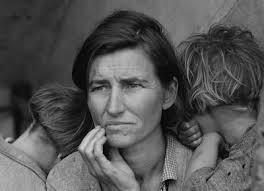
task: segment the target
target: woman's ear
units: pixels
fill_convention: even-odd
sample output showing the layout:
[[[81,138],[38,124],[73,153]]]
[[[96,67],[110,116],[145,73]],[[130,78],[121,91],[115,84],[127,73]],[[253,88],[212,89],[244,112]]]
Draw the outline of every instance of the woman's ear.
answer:
[[[178,87],[178,82],[176,78],[174,77],[172,81],[169,86],[165,89],[165,92],[163,100],[163,110],[165,110],[171,107],[175,102],[177,97]]]

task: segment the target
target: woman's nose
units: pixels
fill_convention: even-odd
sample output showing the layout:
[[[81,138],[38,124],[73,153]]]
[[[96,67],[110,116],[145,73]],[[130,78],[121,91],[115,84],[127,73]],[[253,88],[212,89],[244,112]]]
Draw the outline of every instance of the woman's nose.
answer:
[[[113,88],[110,96],[108,100],[107,109],[108,114],[114,116],[121,115],[119,114],[123,113],[125,108],[123,102],[123,98],[122,91],[117,88]]]

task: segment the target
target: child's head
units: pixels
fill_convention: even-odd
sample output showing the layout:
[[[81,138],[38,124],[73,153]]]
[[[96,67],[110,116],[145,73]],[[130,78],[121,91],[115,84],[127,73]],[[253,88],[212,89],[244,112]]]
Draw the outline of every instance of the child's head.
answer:
[[[192,111],[200,113],[204,112],[207,108],[222,105],[238,104],[248,106],[251,108],[256,109],[256,105],[262,85],[262,81],[264,69],[264,55],[262,51],[255,41],[254,37],[250,31],[244,30],[238,27],[230,27],[215,25],[210,28],[208,32],[192,36],[180,44],[179,48],[181,61],[184,65],[187,78],[190,86],[189,93],[189,101]]]
[[[64,157],[78,149],[78,147],[84,137],[88,132],[91,127],[90,119],[92,119],[88,116],[88,110],[84,93],[78,90],[72,88],[68,88],[57,85],[50,85],[41,88],[35,92],[31,99],[29,104],[29,108],[33,118],[32,127],[30,130],[30,132],[37,130],[38,128],[42,128],[46,134],[40,137],[45,142],[54,144],[58,151]]]

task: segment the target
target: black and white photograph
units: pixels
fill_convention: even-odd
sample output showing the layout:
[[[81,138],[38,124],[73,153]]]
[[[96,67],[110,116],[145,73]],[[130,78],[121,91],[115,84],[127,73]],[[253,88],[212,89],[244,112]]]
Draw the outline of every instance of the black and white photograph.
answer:
[[[264,0],[0,0],[0,191],[264,191]]]

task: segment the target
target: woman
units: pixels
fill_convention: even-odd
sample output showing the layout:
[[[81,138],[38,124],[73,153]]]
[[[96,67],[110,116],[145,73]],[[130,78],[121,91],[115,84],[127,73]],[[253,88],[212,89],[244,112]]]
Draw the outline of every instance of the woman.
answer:
[[[2,139],[0,139],[0,164],[1,168],[0,179],[0,190],[13,191],[46,190],[46,177],[51,168],[60,160],[76,150],[82,139],[89,129],[86,127],[87,121],[86,122],[87,107],[84,106],[86,102],[83,93],[74,89],[60,86],[46,86],[35,92],[29,103],[29,107],[33,121],[26,131],[12,144],[8,144]]]
[[[58,175],[49,178],[50,182],[56,190],[159,190],[181,190],[187,164],[190,157],[191,151],[178,142],[173,132],[169,131],[168,127],[177,125],[181,120],[183,112],[182,101],[185,91],[185,82],[182,76],[182,71],[177,61],[173,47],[166,37],[163,27],[155,20],[143,14],[132,11],[117,11],[103,20],[89,36],[85,42],[75,61],[73,69],[73,80],[78,87],[86,91],[88,108],[92,117],[95,128],[88,133],[80,145],[79,150],[91,176],[83,182],[78,181],[85,179],[76,174],[66,175],[67,170],[73,172],[74,165],[69,160],[52,172]],[[67,184],[69,180],[74,186]],[[61,182],[56,182],[57,178]]]

